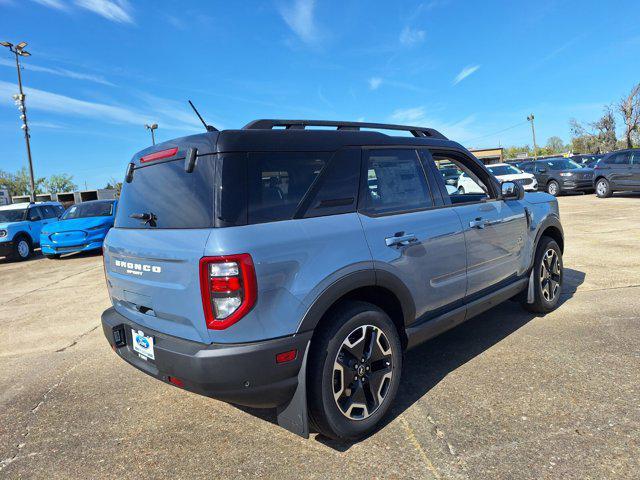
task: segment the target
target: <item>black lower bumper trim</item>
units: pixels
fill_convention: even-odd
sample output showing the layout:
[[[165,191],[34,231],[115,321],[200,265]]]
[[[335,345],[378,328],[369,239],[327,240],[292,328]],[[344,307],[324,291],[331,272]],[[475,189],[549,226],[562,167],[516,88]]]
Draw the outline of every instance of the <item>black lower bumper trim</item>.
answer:
[[[287,403],[294,394],[298,381],[297,377],[307,343],[311,337],[311,332],[300,333],[291,336],[259,342],[242,344],[205,344],[170,336],[138,325],[111,308],[102,313],[103,331],[112,348],[128,363],[157,379],[167,382],[170,376],[182,381],[186,390],[235,404],[260,408],[271,408]],[[154,337],[155,360],[143,360],[132,348],[131,328]],[[276,365],[275,355],[295,348],[299,351],[296,360]],[[123,325],[127,345],[116,347],[113,331],[119,325]]]

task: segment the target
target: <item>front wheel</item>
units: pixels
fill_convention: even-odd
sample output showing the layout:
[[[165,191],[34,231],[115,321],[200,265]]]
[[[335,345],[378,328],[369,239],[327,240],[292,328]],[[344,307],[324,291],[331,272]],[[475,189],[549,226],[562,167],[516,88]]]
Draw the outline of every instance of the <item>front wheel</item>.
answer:
[[[531,304],[524,302],[523,306],[528,310],[535,313],[547,313],[555,309],[559,304],[563,279],[563,273],[562,252],[556,241],[549,237],[543,236],[540,240],[536,251],[533,268],[534,296],[534,302]]]
[[[611,197],[613,193],[610,186],[609,181],[604,178],[602,178],[597,181],[596,186],[596,193],[597,197],[602,198],[606,198]]]
[[[555,197],[557,197],[560,193],[560,188],[559,183],[554,180],[552,180],[548,183],[547,188],[547,192]]]
[[[386,313],[375,305],[358,301],[351,301],[343,304],[331,313],[331,319],[322,328],[312,342],[307,376],[309,412],[312,421],[320,432],[328,437],[341,440],[357,440],[372,432],[378,425],[387,412],[395,397],[399,384],[402,365],[402,349],[399,336],[394,324]]]
[[[33,254],[32,245],[29,239],[25,237],[20,237],[15,241],[14,246],[12,258],[22,261],[26,260]]]

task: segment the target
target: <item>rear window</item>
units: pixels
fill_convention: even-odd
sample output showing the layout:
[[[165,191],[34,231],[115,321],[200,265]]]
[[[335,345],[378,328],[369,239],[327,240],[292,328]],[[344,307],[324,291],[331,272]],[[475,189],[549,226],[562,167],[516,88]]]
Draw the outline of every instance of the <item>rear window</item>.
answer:
[[[185,172],[184,160],[176,160],[147,165],[135,169],[131,183],[124,182],[116,215],[115,226],[121,228],[157,228],[161,229],[194,228],[207,228],[213,226],[213,176],[214,156],[206,155],[198,158],[196,167],[192,173]],[[130,216],[152,214],[155,219],[155,225]]]

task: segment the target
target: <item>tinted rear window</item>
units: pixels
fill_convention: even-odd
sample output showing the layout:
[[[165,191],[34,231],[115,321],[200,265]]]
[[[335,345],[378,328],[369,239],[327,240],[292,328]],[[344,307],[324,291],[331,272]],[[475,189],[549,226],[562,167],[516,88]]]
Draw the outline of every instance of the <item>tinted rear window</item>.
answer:
[[[213,183],[214,157],[207,155],[198,158],[196,167],[192,173],[186,173],[184,169],[184,160],[177,160],[140,167],[135,170],[131,183],[124,183],[114,225],[121,228],[207,228],[213,226]],[[157,220],[154,227],[130,216],[135,214],[153,214]]]
[[[252,224],[292,219],[305,195],[326,164],[331,154],[324,152],[319,153],[309,152],[266,152],[262,153],[250,153],[248,159],[247,179],[248,183],[248,223]]]

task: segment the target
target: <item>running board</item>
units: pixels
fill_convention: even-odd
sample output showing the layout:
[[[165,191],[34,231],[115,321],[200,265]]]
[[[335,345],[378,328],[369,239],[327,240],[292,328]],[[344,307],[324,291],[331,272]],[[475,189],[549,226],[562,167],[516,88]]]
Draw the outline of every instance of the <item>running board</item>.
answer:
[[[416,325],[411,326],[406,329],[408,341],[407,350],[421,344],[447,331],[509,299],[526,289],[529,282],[529,278],[521,278],[515,282],[479,299],[473,301],[439,316]]]

